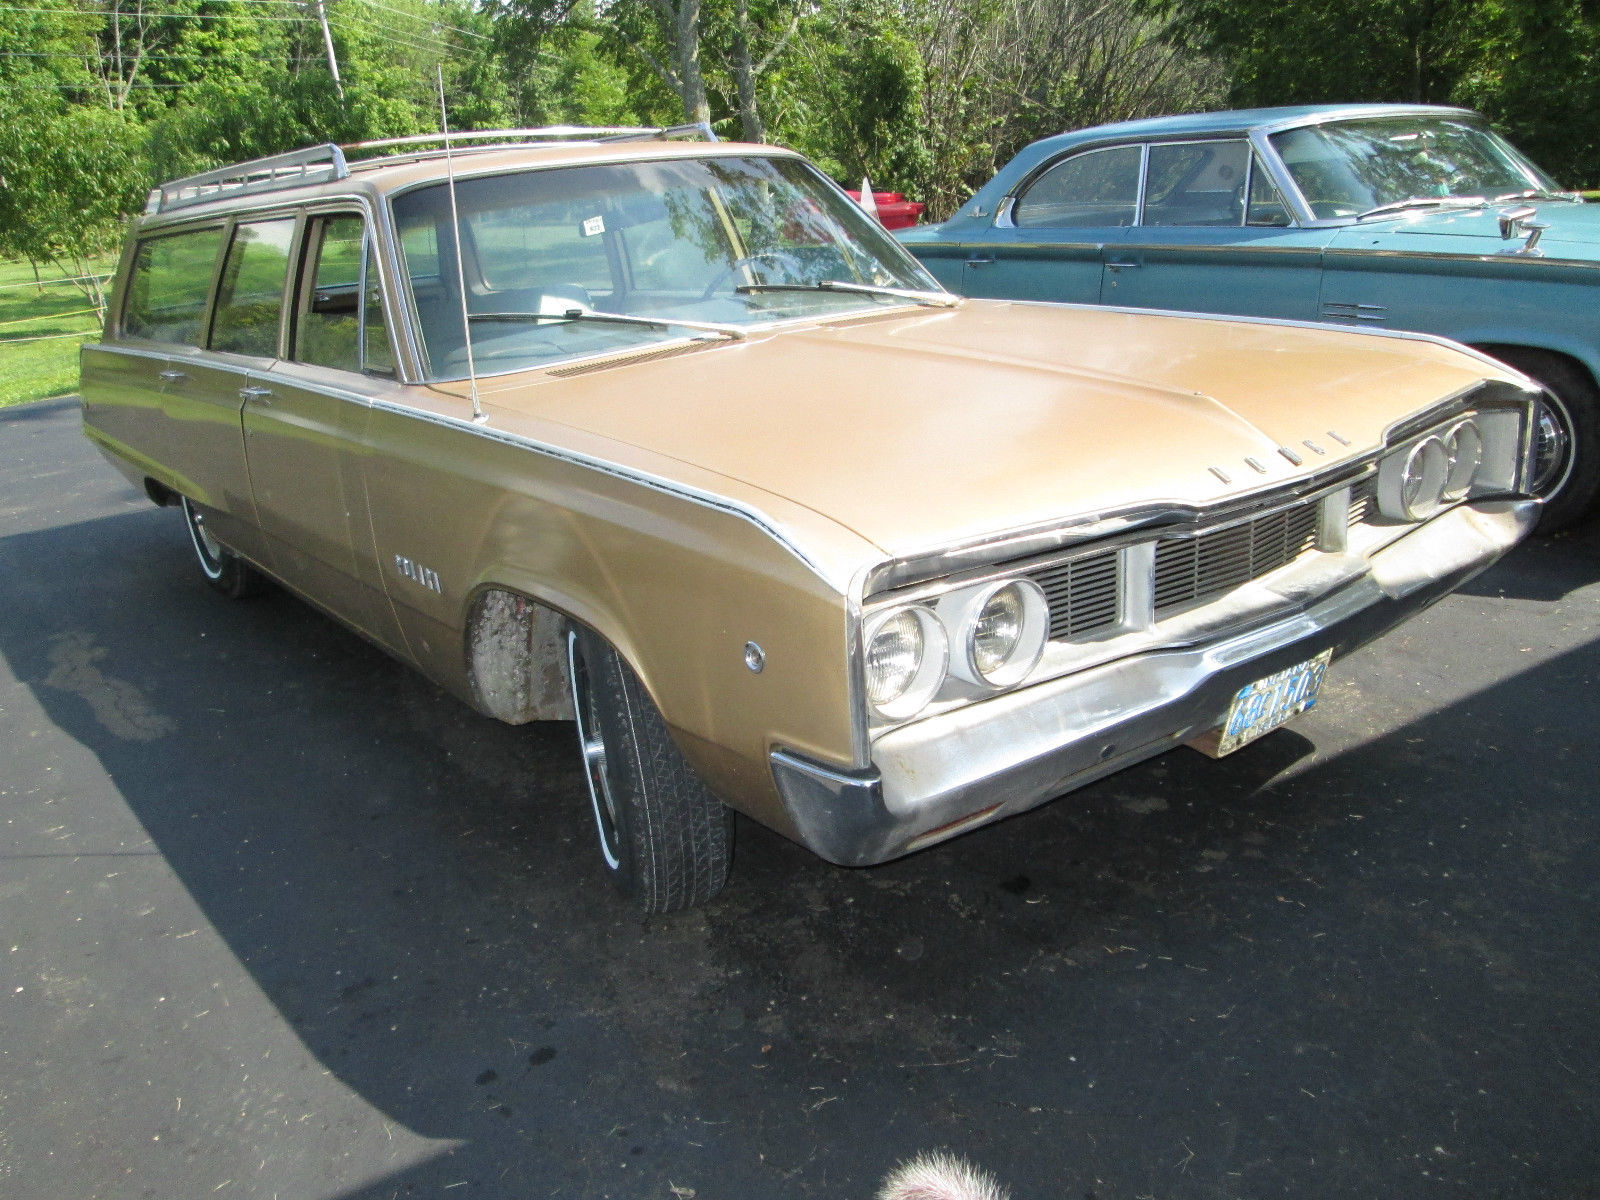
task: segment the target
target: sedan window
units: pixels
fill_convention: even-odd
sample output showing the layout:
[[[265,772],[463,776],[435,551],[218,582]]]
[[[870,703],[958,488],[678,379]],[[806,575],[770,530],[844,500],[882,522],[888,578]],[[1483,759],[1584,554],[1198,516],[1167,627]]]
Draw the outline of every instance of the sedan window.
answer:
[[[130,272],[121,326],[128,336],[175,344],[198,345],[222,231],[221,226],[140,241]]]
[[[1291,212],[1258,156],[1253,159],[1246,224],[1255,227],[1285,227],[1292,224]]]
[[[383,320],[382,295],[365,233],[365,221],[357,214],[326,217],[315,223],[310,241],[314,244],[300,290],[300,306],[296,317],[295,358],[299,361],[346,370],[392,375],[393,358]]]
[[[1436,200],[1459,196],[1487,199],[1531,189],[1555,191],[1556,184],[1486,128],[1465,121],[1410,116],[1339,122],[1293,129],[1273,135],[1271,141],[1317,219],[1352,218],[1376,209],[1399,205],[1410,199]]]
[[[406,273],[431,378],[462,378],[468,366],[463,310],[470,325],[472,365],[479,371],[503,372],[576,357],[630,350],[697,331],[706,336],[740,336],[744,326],[914,302],[935,283],[876,222],[806,164],[791,158],[713,156],[538,170],[460,180],[453,207],[448,186],[434,185],[401,194],[392,201],[406,261]]]
[[[1143,224],[1157,226],[1230,226],[1242,224],[1246,171],[1249,155],[1248,144],[1242,140],[1151,145],[1149,156]]]
[[[290,251],[297,221],[293,218],[240,224],[236,229],[224,264],[209,348],[215,350],[262,357],[275,357],[278,351],[278,337]]]
[[[1087,152],[1061,161],[1042,174],[1016,202],[1012,220],[1019,227],[1084,227],[1131,226],[1136,218],[1142,149],[1138,146],[1125,146]]]

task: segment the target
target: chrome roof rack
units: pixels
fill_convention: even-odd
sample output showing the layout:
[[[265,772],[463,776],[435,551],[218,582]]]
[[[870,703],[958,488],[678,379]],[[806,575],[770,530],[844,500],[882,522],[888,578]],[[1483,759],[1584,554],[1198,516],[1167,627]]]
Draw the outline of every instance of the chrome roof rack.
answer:
[[[665,140],[697,136],[712,142],[719,140],[707,122],[667,127],[598,126],[561,125],[544,127],[473,131],[453,131],[447,136],[452,148],[459,155],[524,146],[578,141],[589,142],[621,142],[651,140]],[[346,143],[341,149],[351,153],[394,150],[410,147],[442,146],[447,139],[441,132]],[[406,155],[376,155],[356,160],[352,167],[373,165]],[[494,144],[461,146],[473,142]]]
[[[153,214],[221,198],[342,180],[350,176],[352,170],[392,164],[442,153],[445,134],[431,133],[337,145],[329,143],[241,163],[163,183],[149,193],[145,213]],[[451,132],[448,139],[456,155],[467,155],[495,150],[574,141],[615,142],[680,139],[696,136],[714,142],[719,140],[707,122],[659,128],[619,126],[594,127],[566,125],[538,128]],[[381,152],[349,162],[346,153]],[[409,153],[390,153],[410,147],[418,148]],[[460,142],[494,144],[460,146]]]
[[[164,183],[149,193],[145,210],[148,215],[221,198],[340,180],[348,177],[350,170],[342,149],[330,143],[236,164]]]

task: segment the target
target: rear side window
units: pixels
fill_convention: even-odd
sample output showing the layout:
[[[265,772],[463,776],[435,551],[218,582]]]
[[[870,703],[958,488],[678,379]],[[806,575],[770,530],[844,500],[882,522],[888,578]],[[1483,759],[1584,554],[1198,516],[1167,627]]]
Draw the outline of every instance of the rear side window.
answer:
[[[1136,216],[1142,151],[1137,145],[1088,152],[1066,159],[1047,170],[1017,202],[1012,217],[1018,227],[1116,227],[1133,225]]]
[[[224,264],[210,343],[212,350],[272,358],[277,352],[283,297],[296,224],[294,217],[242,224],[237,226]]]
[[[121,326],[126,336],[182,345],[198,345],[215,264],[222,237],[221,227],[149,238],[138,244],[130,273]]]

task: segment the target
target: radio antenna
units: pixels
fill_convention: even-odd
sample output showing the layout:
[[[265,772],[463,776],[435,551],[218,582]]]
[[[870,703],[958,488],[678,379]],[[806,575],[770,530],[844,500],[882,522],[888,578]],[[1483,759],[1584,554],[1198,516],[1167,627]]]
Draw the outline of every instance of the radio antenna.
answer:
[[[462,233],[457,201],[449,130],[442,77],[442,67],[436,65],[436,77],[441,118],[441,126],[447,170],[447,182],[454,234],[456,269],[473,416],[473,423],[486,424],[487,417],[482,408],[477,384],[470,323],[465,286],[462,246]]]

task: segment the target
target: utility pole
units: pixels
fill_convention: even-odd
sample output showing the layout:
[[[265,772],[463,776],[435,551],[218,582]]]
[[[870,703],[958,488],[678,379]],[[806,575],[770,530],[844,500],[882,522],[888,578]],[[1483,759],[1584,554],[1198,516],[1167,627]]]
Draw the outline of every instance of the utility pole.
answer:
[[[337,97],[342,102],[344,97],[335,50],[323,0],[315,0],[315,9],[321,28],[329,67]]]

